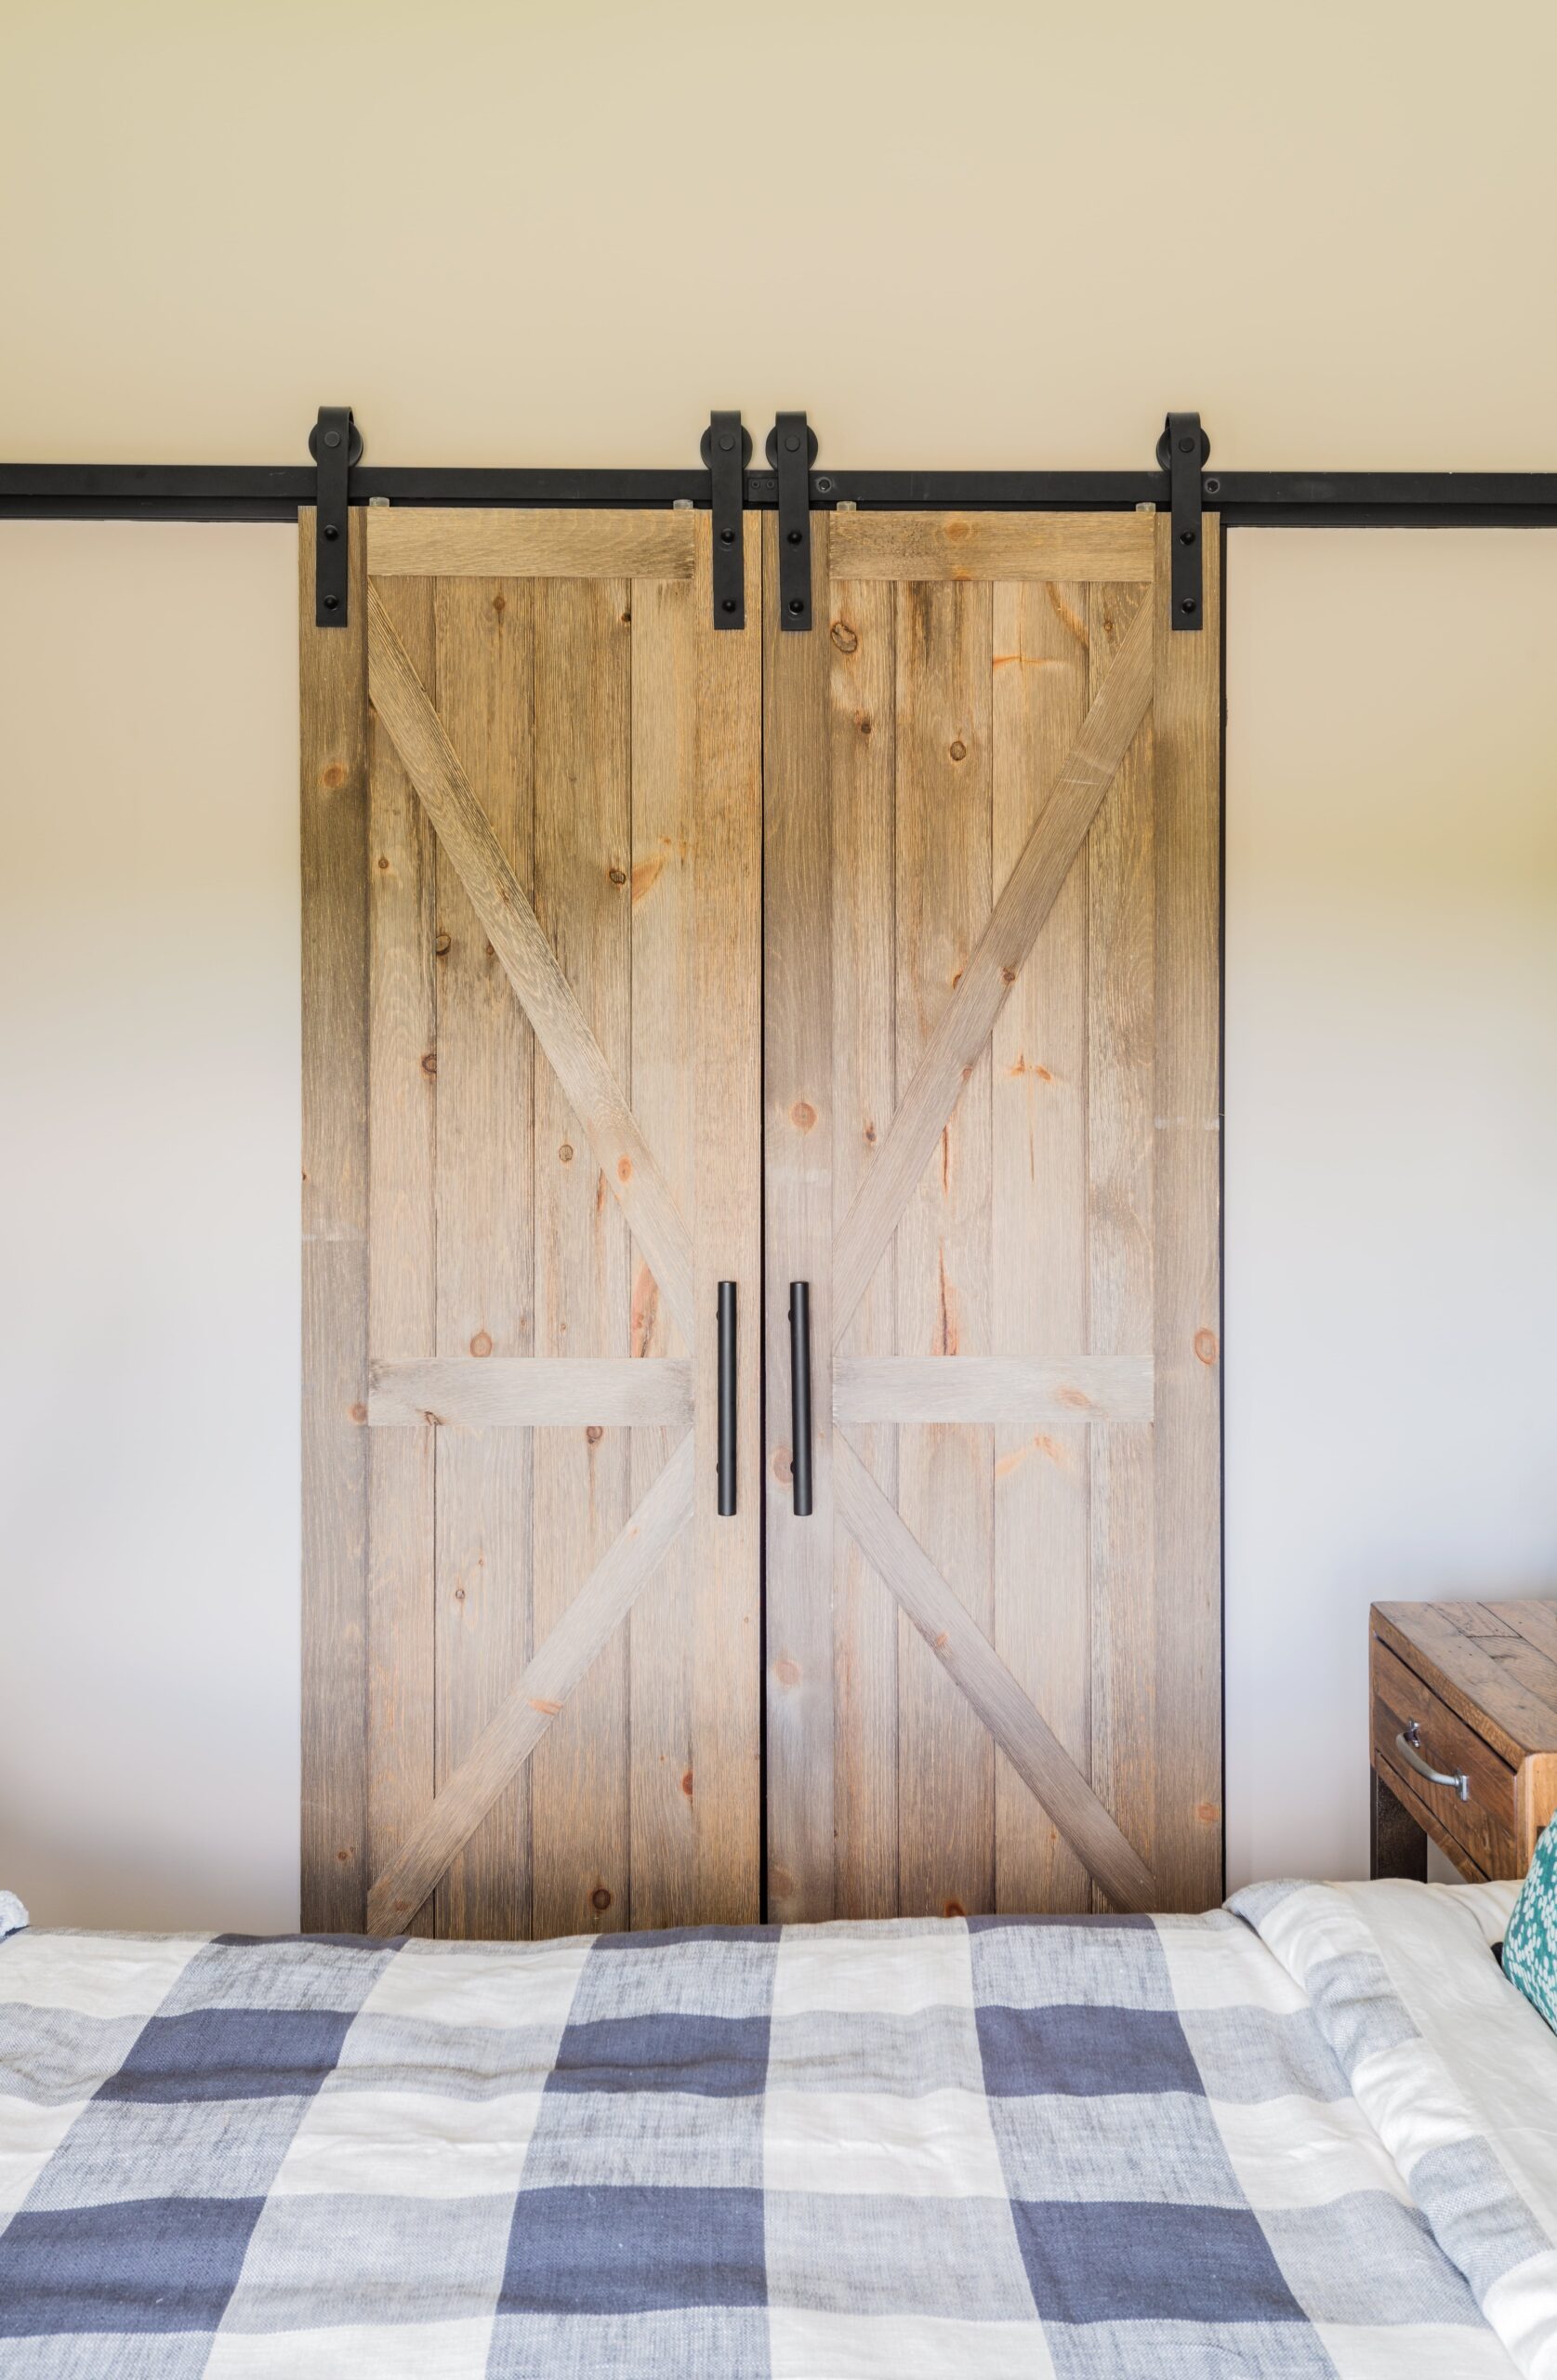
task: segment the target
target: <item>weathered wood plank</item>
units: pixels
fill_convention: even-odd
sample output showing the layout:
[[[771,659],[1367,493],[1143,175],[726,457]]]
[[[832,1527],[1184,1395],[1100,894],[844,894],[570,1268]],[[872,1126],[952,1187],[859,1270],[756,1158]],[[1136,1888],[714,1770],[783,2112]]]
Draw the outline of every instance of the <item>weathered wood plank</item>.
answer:
[[[376,1428],[431,1426],[454,1431],[588,1426],[672,1429],[679,1438],[692,1420],[692,1366],[686,1357],[635,1359],[493,1355],[482,1360],[467,1356],[376,1360],[371,1368],[367,1419]]]
[[[693,1443],[689,1435],[601,1557],[529,1663],[518,1685],[489,1722],[419,1825],[376,1880],[369,1900],[366,1926],[373,1934],[402,1933],[456,1852],[525,1762],[538,1750],[557,1716],[577,1695],[590,1668],[609,1645],[666,1551],[692,1517]]]
[[[698,567],[694,587],[697,818],[695,830],[693,1028],[690,1053],[694,1119],[694,1276],[699,1330],[694,1351],[696,1461],[692,1618],[692,1693],[695,1911],[699,1923],[752,1923],[760,1915],[761,1542],[762,858],[760,558],[755,535],[745,547],[746,631],[721,635],[712,630],[711,521],[697,515]],[[737,1285],[737,1512],[721,1518],[717,1510],[718,1284],[725,1278]]]
[[[1087,1346],[1087,858],[1084,845],[1060,890],[993,1029],[993,1344],[997,1354],[1023,1358],[1023,1375],[1041,1352]],[[1089,1443],[1086,1423],[1097,1407],[1078,1407],[1065,1392],[1088,1386],[1062,1378],[1036,1408],[1019,1394],[994,1418],[995,1646],[1085,1776],[1090,1772]],[[1084,584],[998,583],[994,591],[994,889],[997,899],[1034,830],[1087,715],[1089,667]],[[996,1906],[1003,1911],[1091,1909],[1091,1880],[1069,1844],[1001,1754],[996,1773]]]
[[[1153,1344],[1153,1083],[1155,906],[1152,738],[1149,721],[1139,730],[1091,826],[1087,845],[1089,1067],[1087,1223],[1089,1274],[1089,1347],[1099,1356],[1142,1357]],[[1156,1788],[1163,1748],[1155,1691],[1158,1622],[1154,1540],[1154,1448],[1150,1428],[1121,1421],[1102,1426],[1091,1436],[1091,1780],[1131,1841],[1150,1858],[1154,1853]],[[1095,703],[1118,662],[1119,649],[1138,619],[1150,628],[1152,602],[1140,586],[1093,585],[1088,591],[1089,694]]]
[[[364,549],[361,512],[350,518],[349,628],[320,630],[314,624],[314,514],[308,510],[299,520],[302,951],[302,1479],[301,1924],[309,1931],[359,1931],[363,1920],[366,1888],[366,1666],[367,1448],[364,1432],[367,1368],[368,1085],[368,804]]]
[[[437,857],[437,1253],[439,1358],[455,1372],[482,1372],[486,1359],[523,1364],[531,1355],[534,1245],[531,1129],[534,1042],[528,1024],[446,850]],[[442,1438],[436,1450],[437,1616],[437,1773],[440,1789],[523,1669],[531,1652],[531,1449],[521,1436],[469,1426]],[[456,578],[435,585],[436,676],[439,715],[500,849],[523,891],[530,892],[533,828],[533,606],[528,582]],[[530,1933],[529,1785],[522,1776],[490,1810],[437,1889],[438,1932],[449,1936],[510,1939]]]
[[[372,728],[371,850],[369,1345],[431,1356],[436,1345],[435,1190],[436,1113],[435,857],[431,828],[393,741],[376,717]],[[369,1832],[372,1874],[378,1874],[429,1809],[435,1788],[435,1455],[431,1434],[370,1435],[369,1648]],[[407,581],[381,599],[369,590],[370,688],[375,604],[426,683],[435,682],[432,583]],[[415,1916],[412,1930],[432,1932],[436,1913],[430,1908]]]
[[[1496,1607],[1500,1617],[1506,1617],[1510,1632],[1523,1639],[1550,1659],[1557,1662],[1557,1604],[1539,1600],[1524,1599]],[[1553,1713],[1557,1717],[1557,1692],[1551,1705]]]
[[[367,510],[368,568],[376,579],[402,575],[486,578],[690,578],[694,567],[694,515],[674,511],[532,510],[374,507]]]
[[[489,1350],[522,1361],[529,1348],[533,1248],[530,1131],[533,1038],[447,853],[439,850],[438,1264],[440,1355],[446,1360],[474,1364]],[[449,1775],[529,1658],[530,1451],[522,1441],[484,1434],[454,1435],[437,1448],[438,1620],[438,1779]],[[521,582],[445,581],[436,590],[438,711],[495,837],[522,888],[529,890],[532,816],[530,588]],[[529,1932],[528,1785],[521,1778],[488,1814],[438,1889],[440,1933],[505,1937]]]
[[[865,1470],[845,1438],[835,1440],[834,1488],[839,1515],[856,1536],[887,1587],[1023,1779],[1120,1909],[1156,1907],[1156,1880],[1119,1830],[935,1565]]]
[[[832,1220],[835,1233],[873,1165],[896,1101],[895,802],[895,589],[889,581],[835,582],[828,619],[832,903]],[[851,1918],[893,1917],[898,1910],[898,1616],[849,1531],[837,1529],[833,1540],[836,1884],[838,1915]],[[889,1245],[841,1339],[845,1357],[891,1356],[897,1345],[896,1257]],[[897,1438],[893,1427],[866,1425],[855,1441],[890,1499],[897,1492]]]
[[[630,1356],[633,1256],[627,1225],[631,1221],[673,1312],[690,1302],[690,1235],[641,1134],[615,1090],[630,1073],[631,592],[626,580],[549,579],[536,588],[534,914],[560,980],[575,986],[579,1025],[600,1064],[585,1077],[579,1034],[559,1043],[532,1008],[542,1053],[535,1079],[536,1212],[535,1351],[544,1356]],[[532,1765],[533,1899],[537,1936],[620,1930],[629,1922],[627,1646],[618,1637],[600,1652],[562,1727],[548,1739]],[[541,1644],[564,1620],[575,1593],[621,1529],[631,1504],[628,1435],[593,1424],[572,1432],[539,1432],[534,1441],[534,1640]],[[606,1180],[578,1144],[584,1082],[596,1104],[607,1082],[616,1098],[617,1130],[589,1130],[597,1154],[607,1155],[631,1127],[630,1189],[651,1177],[655,1194],[647,1206],[612,1202]],[[674,1290],[658,1273],[658,1242],[670,1246],[683,1283]]]
[[[838,1235],[834,1253],[833,1325],[835,1339],[855,1307],[906,1202],[928,1165],[966,1077],[984,1051],[1007,996],[1069,871],[1151,700],[1153,654],[1151,608],[1143,606],[1088,716],[1051,796],[927,1042],[876,1163]]]
[[[1096,579],[1147,580],[1153,575],[1153,520],[1134,513],[1029,515],[1007,513],[949,515],[859,511],[832,515],[832,568],[838,579],[928,582],[960,579],[1058,581]]]
[[[1508,1637],[1518,1633],[1498,1608],[1472,1601],[1444,1599],[1437,1604],[1439,1610],[1451,1619],[1456,1626],[1466,1635],[1478,1638]]]
[[[693,1235],[694,1281],[697,1263],[693,1070],[695,954],[693,945],[699,787],[696,745],[696,604],[701,599],[694,580],[637,580],[632,588],[631,1011],[633,1108]],[[696,1914],[693,1801],[693,1673],[696,1659],[693,1531],[687,1529],[665,1555],[652,1602],[628,1628],[631,1918],[635,1929],[691,1924]],[[686,1426],[692,1422],[693,1366],[690,1347],[661,1297],[649,1263],[634,1250],[630,1372],[658,1378],[670,1364],[684,1377]],[[631,1492],[644,1494],[685,1430],[637,1429],[630,1446]]]
[[[1151,1357],[1098,1355],[1061,1356],[999,1355],[836,1357],[834,1364],[834,1417],[839,1423],[879,1422],[997,1424],[1023,1432],[1031,1424],[1069,1425],[1103,1421],[1150,1422],[1154,1411]]]
[[[911,1082],[951,1006],[992,908],[992,594],[987,585],[928,583],[897,588],[896,675],[897,1078]],[[990,1353],[991,1017],[959,1068],[958,1089],[897,1221],[897,1343],[904,1355],[931,1360]],[[904,1914],[952,1915],[994,1908],[994,1754],[988,1735],[906,1622],[898,1648],[899,1898]],[[987,1427],[905,1424],[899,1434],[898,1509],[986,1637],[994,1628],[992,1436]],[[892,1160],[890,1138],[865,1192],[871,1194]]]
[[[828,822],[828,639],[781,633],[776,519],[763,519],[765,919],[765,1458],[768,1606],[766,1704],[769,1816],[769,1916],[784,1923],[825,1921],[835,1911],[832,1444],[826,1395],[817,1398],[812,1516],[794,1516],[791,1472],[789,1283],[810,1280],[813,1369],[823,1382],[833,1337],[830,1318],[833,954],[833,874]],[[813,519],[813,585],[826,586],[832,519]]]
[[[530,1021],[541,1049],[596,1157],[602,1177],[621,1205],[684,1332],[692,1327],[691,1237],[564,966],[495,839],[378,594],[369,588],[370,694]],[[617,632],[627,626],[626,588],[561,580],[537,590],[538,623],[548,626],[547,650],[563,683],[550,694],[551,716],[582,738],[588,711],[570,711],[572,698],[614,706],[622,749],[614,764],[626,802],[627,704],[625,646],[615,675],[596,683],[576,653],[566,607],[614,603]],[[568,861],[567,891],[581,893],[592,867],[610,877],[602,853],[583,865]],[[570,919],[566,898],[553,898],[558,939],[567,941]],[[626,885],[628,828],[622,824],[614,863]],[[538,626],[536,704],[542,701]]]
[[[1207,536],[1203,562],[1203,633],[1175,633],[1168,615],[1171,523],[1158,517],[1158,585],[1155,593],[1155,978],[1154,1090],[1155,1523],[1158,1624],[1156,1656],[1156,1806],[1154,1859],[1168,1909],[1198,1910],[1220,1900],[1223,1890],[1221,1469],[1221,554],[1218,539]]]

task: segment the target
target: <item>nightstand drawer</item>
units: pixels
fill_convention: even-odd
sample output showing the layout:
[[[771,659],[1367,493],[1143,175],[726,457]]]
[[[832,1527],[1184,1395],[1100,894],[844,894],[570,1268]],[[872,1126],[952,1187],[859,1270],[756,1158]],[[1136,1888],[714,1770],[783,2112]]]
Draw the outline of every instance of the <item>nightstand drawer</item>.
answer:
[[[1483,1875],[1512,1877],[1524,1872],[1516,1840],[1516,1772],[1376,1635],[1372,1641],[1372,1749],[1375,1765],[1399,1782],[1407,1808],[1418,1803],[1434,1820],[1434,1830],[1451,1836]],[[1463,1786],[1434,1782],[1423,1772],[1430,1770],[1463,1779]]]

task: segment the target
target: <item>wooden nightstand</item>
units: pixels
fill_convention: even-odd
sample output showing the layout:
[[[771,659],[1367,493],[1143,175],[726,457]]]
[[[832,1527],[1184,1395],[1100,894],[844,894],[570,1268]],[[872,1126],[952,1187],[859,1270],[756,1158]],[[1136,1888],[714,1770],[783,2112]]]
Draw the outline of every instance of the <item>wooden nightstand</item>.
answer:
[[[1424,1878],[1430,1836],[1469,1881],[1523,1877],[1539,1834],[1557,1806],[1557,1602],[1522,1601],[1503,1604],[1399,1603],[1374,1605],[1370,1613],[1372,1808],[1371,1874]]]

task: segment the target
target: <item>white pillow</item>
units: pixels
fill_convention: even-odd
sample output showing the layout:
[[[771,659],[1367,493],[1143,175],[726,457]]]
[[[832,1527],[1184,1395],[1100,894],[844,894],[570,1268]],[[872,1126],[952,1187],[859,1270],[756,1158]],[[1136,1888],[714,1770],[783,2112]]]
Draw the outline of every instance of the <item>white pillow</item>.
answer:
[[[27,1911],[18,1897],[7,1891],[0,1890],[0,1938],[27,1927],[30,1922]]]

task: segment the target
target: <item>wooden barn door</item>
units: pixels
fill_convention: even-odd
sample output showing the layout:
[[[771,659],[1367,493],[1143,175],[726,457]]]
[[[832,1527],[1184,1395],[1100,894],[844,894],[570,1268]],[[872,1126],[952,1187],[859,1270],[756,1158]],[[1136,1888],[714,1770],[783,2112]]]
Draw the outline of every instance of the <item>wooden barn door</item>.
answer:
[[[1197,1910],[1221,1894],[1219,1461],[1219,584],[1208,549],[1202,632],[1172,632],[1168,615],[1168,522],[1147,515],[956,518],[839,512],[815,523],[816,633],[777,634],[776,548],[769,522],[766,680],[767,1604],[770,1910],[782,1919],[1136,1906]],[[812,1514],[797,1516],[792,1488],[789,1283],[809,1281],[814,1408]]]
[[[498,1937],[758,1918],[759,1913],[760,584],[752,556],[746,633],[713,633],[707,514],[450,512],[354,510],[348,628],[314,628],[312,515],[302,533],[305,1017],[305,1465],[304,1925]],[[719,1283],[736,1283],[739,1357],[736,1514],[716,1506]]]

